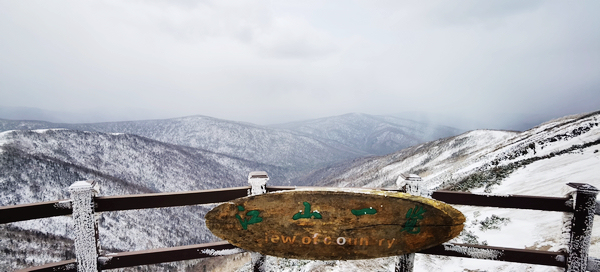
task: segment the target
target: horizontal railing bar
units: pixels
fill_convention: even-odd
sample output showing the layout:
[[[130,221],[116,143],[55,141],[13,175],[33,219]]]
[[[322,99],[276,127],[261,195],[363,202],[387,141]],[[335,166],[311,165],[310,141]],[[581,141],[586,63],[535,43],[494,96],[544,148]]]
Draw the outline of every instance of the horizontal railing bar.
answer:
[[[96,210],[98,212],[139,209],[169,207],[190,205],[207,204],[223,202],[246,196],[248,195],[249,186],[244,187],[224,188],[218,189],[193,191],[187,192],[164,193],[146,194],[95,197]]]
[[[571,199],[567,197],[550,197],[538,196],[516,195],[508,195],[504,196],[496,195],[484,195],[452,191],[434,191],[431,196],[434,199],[442,201],[449,204],[492,207],[503,208],[509,208],[526,209],[547,211],[568,212],[573,212],[573,208],[567,204]],[[267,191],[292,190],[299,188],[320,188],[318,187],[306,187],[284,186],[267,186]],[[380,190],[399,191],[394,189],[388,189],[370,188]]]
[[[566,254],[561,252],[508,248],[478,245],[466,244],[457,244],[447,243],[417,252],[419,253],[444,256],[459,257],[511,262],[560,267],[566,267]]]
[[[268,192],[282,191],[299,189],[314,188],[324,188],[322,187],[318,187],[300,186],[266,186],[267,193]]]
[[[52,201],[35,203],[6,206],[0,206],[0,224],[35,219],[65,215],[70,215],[72,212],[70,200],[58,200],[56,201]]]
[[[552,266],[559,267],[565,267],[566,254],[562,252],[558,252],[534,250],[509,248],[466,244],[457,244],[448,243],[417,252],[423,254],[480,259],[521,263]],[[211,243],[137,251],[116,253],[105,256],[99,257],[99,268],[103,270],[170,262],[212,257],[218,256],[222,254],[211,254],[210,250],[219,251],[217,250],[239,249],[225,241]],[[26,269],[20,271],[34,271],[38,272],[47,271],[76,271],[76,264],[75,260],[70,260]]]
[[[449,204],[492,207],[503,208],[510,208],[525,209],[549,211],[566,212],[573,212],[573,208],[567,204],[571,199],[567,197],[550,197],[536,196],[514,195],[503,196],[495,195],[482,195],[462,192],[448,191],[434,191],[431,198],[445,202]]]
[[[221,241],[217,242],[184,246],[138,251],[116,253],[99,257],[99,270],[113,269],[136,266],[170,262],[220,256],[216,254],[210,254],[211,249],[213,251],[232,249],[239,249],[241,254],[242,250],[230,244],[226,241]],[[77,271],[77,264],[76,260],[68,260],[20,270],[17,272],[32,272]]]
[[[15,271],[17,272],[54,272],[58,271],[73,272],[77,272],[77,261],[74,259],[70,260],[53,263],[45,264],[45,265],[27,268],[20,270]]]
[[[109,196],[95,197],[96,212],[98,212],[168,207],[216,203],[228,201],[241,197],[247,196],[247,190],[252,187],[247,186],[243,187],[226,188],[185,192]],[[434,191],[431,198],[451,204],[477,206],[526,209],[565,212],[572,212],[572,207],[567,205],[569,198],[512,195],[508,196],[484,195],[450,191]],[[72,214],[69,200],[53,201],[0,207],[0,223],[5,223]],[[323,187],[273,186],[266,186],[268,192],[299,189],[300,188],[325,188]]]
[[[226,241],[209,243],[175,247],[155,249],[140,251],[116,253],[101,257],[100,258],[100,270],[112,269],[142,265],[179,261],[220,256],[217,254],[211,254],[210,251],[226,250],[231,249],[238,249],[238,248],[230,244]],[[239,251],[234,253],[240,253],[244,251],[239,248]]]

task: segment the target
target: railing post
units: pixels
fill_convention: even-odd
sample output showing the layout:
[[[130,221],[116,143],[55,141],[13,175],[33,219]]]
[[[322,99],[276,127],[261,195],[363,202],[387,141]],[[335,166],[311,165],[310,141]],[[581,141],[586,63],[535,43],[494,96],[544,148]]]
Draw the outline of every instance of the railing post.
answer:
[[[577,190],[576,192],[573,217],[571,224],[569,247],[569,254],[567,260],[566,272],[582,272],[586,271],[588,258],[588,250],[590,245],[591,235],[596,205],[596,197],[599,191],[597,188],[588,184],[576,183],[568,183],[567,185]]]
[[[411,254],[407,254],[399,256],[398,261],[395,268],[395,272],[412,272],[414,267],[414,263],[415,253],[409,253]]]
[[[95,272],[99,271],[97,262],[99,254],[98,231],[98,227],[97,220],[94,213],[94,197],[98,192],[98,188],[95,181],[77,181],[68,188],[71,195],[72,204],[75,236],[75,251],[77,263],[77,270],[80,272]]]
[[[269,179],[268,174],[263,171],[254,171],[249,173],[248,178],[248,183],[252,186],[248,193],[250,196],[254,195],[258,195],[266,193],[266,184]],[[259,253],[251,252],[252,268],[254,272],[265,272],[266,270],[265,256]]]
[[[398,179],[403,178],[406,180],[402,181],[398,180],[397,185],[401,187],[401,191],[414,195],[426,197],[430,197],[430,194],[427,188],[422,184],[422,180],[420,178],[407,178],[413,176],[409,175],[402,175]],[[398,256],[398,262],[396,263],[395,272],[412,272],[414,268],[414,263],[415,253],[410,253],[404,255]]]

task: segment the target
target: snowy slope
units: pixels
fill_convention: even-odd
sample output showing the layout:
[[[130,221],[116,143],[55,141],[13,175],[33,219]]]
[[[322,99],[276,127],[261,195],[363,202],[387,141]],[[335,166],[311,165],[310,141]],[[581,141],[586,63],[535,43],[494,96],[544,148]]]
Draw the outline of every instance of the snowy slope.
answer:
[[[404,181],[398,178],[401,173],[416,173],[422,176],[424,185],[430,189],[454,188],[480,193],[537,195],[546,196],[564,196],[570,189],[564,185],[569,182],[588,183],[600,188],[600,112],[570,116],[548,122],[522,133],[499,131],[472,131],[461,135],[416,146],[391,155],[357,160],[351,163],[325,169],[317,173],[325,185],[345,187],[383,187],[396,188],[403,185]],[[465,243],[476,243],[518,248],[531,248],[556,251],[564,249],[566,241],[562,232],[563,213],[457,206],[467,217],[466,230],[455,241]],[[415,271],[563,271],[549,267],[506,263],[502,262],[431,256],[417,254]],[[590,252],[591,256],[600,257],[600,221],[596,219]],[[376,270],[394,261],[391,259],[380,259],[367,266]],[[343,262],[323,271],[344,271],[349,264]]]
[[[446,181],[451,179],[458,174],[485,162],[483,156],[500,147],[503,142],[517,134],[516,132],[482,130],[468,132],[454,137],[446,138],[411,147],[390,155],[379,157],[371,157],[361,158],[349,163],[345,163],[330,167],[321,169],[304,178],[306,183],[324,186],[359,187],[394,187],[401,173],[415,173],[424,177],[427,182],[433,184],[428,187],[435,187]]]
[[[561,119],[551,121],[524,132],[481,130],[472,131],[453,137],[446,138],[411,147],[387,156],[362,158],[348,163],[344,163],[317,171],[313,175],[320,175],[320,183],[326,185],[373,187],[397,186],[398,177],[403,173],[415,173],[420,175],[429,188],[435,189],[444,188],[457,183],[475,173],[480,173],[500,168],[517,168],[528,163],[539,160],[549,159],[582,149],[586,146],[597,146],[599,137],[599,112],[589,114],[565,117]]]

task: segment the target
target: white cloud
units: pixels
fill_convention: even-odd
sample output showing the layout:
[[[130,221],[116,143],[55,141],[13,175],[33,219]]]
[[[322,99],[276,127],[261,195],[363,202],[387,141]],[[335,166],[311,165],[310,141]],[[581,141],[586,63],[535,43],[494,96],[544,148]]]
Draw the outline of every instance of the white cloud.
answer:
[[[405,111],[435,111],[490,120],[512,114],[532,112],[552,116],[598,109],[600,98],[593,95],[600,85],[600,33],[596,30],[600,21],[594,12],[600,6],[596,2],[568,3],[557,1],[529,2],[512,1],[494,2],[469,1],[459,4],[445,1],[431,2],[376,1],[372,2],[323,1],[99,1],[27,2],[11,0],[0,3],[0,106],[25,106],[56,110],[135,108],[166,112],[171,116],[197,114],[261,123],[267,123],[355,112],[389,114]]]
[[[267,29],[262,29],[256,36],[255,42],[261,55],[285,58],[311,58],[324,56],[335,51],[338,47],[335,40],[329,34],[324,31],[317,29],[304,20],[290,16],[282,16],[274,19],[272,25]]]

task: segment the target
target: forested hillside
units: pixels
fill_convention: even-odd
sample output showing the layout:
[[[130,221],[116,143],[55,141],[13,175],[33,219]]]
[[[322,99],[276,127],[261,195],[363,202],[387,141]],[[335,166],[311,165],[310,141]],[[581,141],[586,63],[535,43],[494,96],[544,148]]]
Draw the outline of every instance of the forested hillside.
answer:
[[[287,172],[281,168],[214,153],[199,149],[168,144],[133,135],[75,131],[71,130],[50,129],[29,131],[11,131],[0,133],[0,205],[11,205],[69,198],[68,187],[76,181],[93,179],[99,182],[102,195],[112,195],[184,191],[241,186],[246,186],[248,172],[259,169],[264,170],[283,181]],[[126,251],[198,243],[210,241],[212,236],[204,227],[203,214],[209,209],[201,206],[103,213],[100,220],[100,239],[103,248],[109,251]],[[8,237],[32,236],[23,240],[17,248],[13,244],[19,238],[2,239],[0,251],[6,252],[2,270],[41,264],[64,259],[65,254],[71,256],[72,248],[60,254],[64,247],[50,241],[72,239],[72,220],[66,216],[46,219],[26,221],[2,226]]]

